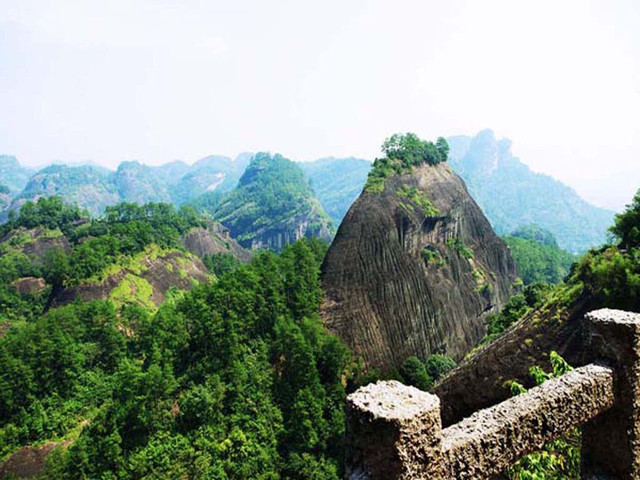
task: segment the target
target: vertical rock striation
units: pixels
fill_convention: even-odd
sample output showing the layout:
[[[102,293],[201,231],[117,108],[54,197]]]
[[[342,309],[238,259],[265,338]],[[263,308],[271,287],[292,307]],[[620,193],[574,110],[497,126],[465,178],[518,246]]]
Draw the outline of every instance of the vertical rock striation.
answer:
[[[422,165],[408,173],[387,178],[382,193],[364,191],[350,209],[342,223],[322,266],[322,279],[325,296],[322,312],[323,319],[328,328],[339,335],[364,361],[368,367],[386,370],[400,366],[408,356],[416,355],[423,358],[432,353],[443,353],[459,359],[485,335],[485,315],[499,309],[509,297],[512,284],[516,277],[515,265],[506,245],[494,232],[480,209],[469,195],[463,182],[445,163],[434,166]]]

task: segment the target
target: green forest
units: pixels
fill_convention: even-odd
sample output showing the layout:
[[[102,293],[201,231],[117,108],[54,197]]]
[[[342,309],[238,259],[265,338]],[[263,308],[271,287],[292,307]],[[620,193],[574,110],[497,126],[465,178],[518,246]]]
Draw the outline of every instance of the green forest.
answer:
[[[10,318],[13,326],[0,341],[0,458],[5,458],[22,445],[58,441],[61,445],[48,458],[44,478],[130,478],[337,479],[341,476],[344,427],[345,376],[350,356],[339,340],[325,332],[317,314],[320,300],[319,267],[327,246],[319,240],[304,240],[285,248],[281,255],[263,251],[247,265],[209,259],[219,276],[216,281],[175,296],[155,311],[129,304],[118,309],[109,301],[78,302],[47,310],[47,298],[21,306],[5,280],[1,318]],[[59,251],[42,268],[51,288],[76,281],[151,243],[174,248],[178,233],[198,222],[194,217],[165,205],[120,205],[108,210],[103,219],[79,224],[83,213],[52,198],[23,206],[23,213],[4,230],[21,227],[59,228],[74,239],[81,233],[90,237],[67,255]],[[15,260],[13,265],[2,264],[4,280],[35,272],[21,271],[7,277],[9,269],[34,268]]]
[[[510,249],[518,268],[518,273],[525,285],[541,282],[556,284],[562,282],[569,272],[572,265],[577,257],[559,248],[555,238],[550,232],[532,224],[517,229],[508,236],[503,237]]]

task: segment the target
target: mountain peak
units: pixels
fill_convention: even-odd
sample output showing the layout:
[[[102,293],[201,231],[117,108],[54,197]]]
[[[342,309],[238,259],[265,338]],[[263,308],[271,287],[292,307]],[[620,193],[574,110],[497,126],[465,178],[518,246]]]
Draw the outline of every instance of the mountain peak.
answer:
[[[368,367],[388,370],[399,367],[408,356],[425,357],[433,353],[443,353],[460,359],[485,333],[485,315],[498,310],[507,299],[516,276],[514,263],[505,244],[495,233],[477,205],[469,195],[463,182],[445,162],[435,165],[424,164],[386,178],[382,191],[364,191],[347,213],[326,256],[322,269],[322,280],[326,298],[322,311],[323,321],[363,358]]]
[[[214,217],[228,228],[241,245],[246,248],[269,248],[279,251],[287,244],[304,237],[320,237],[330,241],[332,234],[332,223],[315,197],[302,171],[298,165],[280,155],[261,152],[254,156],[239,181],[237,188],[226,197],[214,212]]]

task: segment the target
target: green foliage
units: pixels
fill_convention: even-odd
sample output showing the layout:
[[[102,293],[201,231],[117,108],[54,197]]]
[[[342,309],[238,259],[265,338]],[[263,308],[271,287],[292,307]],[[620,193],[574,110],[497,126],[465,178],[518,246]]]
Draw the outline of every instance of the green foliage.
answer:
[[[610,232],[613,233],[618,240],[621,247],[626,249],[635,248],[640,248],[640,189],[636,194],[631,204],[627,206],[625,212],[615,216],[614,225],[610,228]]]
[[[344,431],[344,377],[348,372],[349,353],[341,342],[325,331],[318,314],[321,297],[319,270],[327,245],[316,240],[305,240],[286,247],[280,256],[264,251],[249,263],[228,270],[213,284],[201,285],[167,303],[154,312],[142,305],[117,308],[109,301],[79,302],[53,310],[0,338],[0,456],[6,456],[21,445],[69,437],[81,427],[81,433],[68,450],[60,449],[48,459],[46,477],[56,479],[109,478],[136,479],[188,478],[337,480],[342,475]]]
[[[436,144],[419,138],[415,133],[407,133],[405,134],[394,134],[385,140],[381,148],[386,157],[390,159],[399,160],[403,165],[408,167],[425,163],[430,165],[434,165],[446,161],[449,149],[447,142],[443,137],[439,137]]]
[[[437,354],[433,354],[428,356],[424,362],[415,356],[408,357],[402,365],[399,372],[400,378],[403,382],[425,391],[429,389],[433,382],[438,380],[456,366],[456,362],[448,356]]]
[[[109,300],[113,302],[116,306],[121,306],[125,304],[136,304],[152,310],[156,307],[151,299],[153,292],[153,287],[144,279],[128,273],[115,288],[113,288],[109,294]]]
[[[525,285],[540,282],[545,282],[555,284],[560,282],[566,277],[575,258],[572,254],[560,249],[551,233],[533,225],[516,230],[509,236],[503,237],[509,247],[518,268],[518,272]]]
[[[456,366],[456,362],[451,358],[445,355],[437,354],[433,354],[428,356],[425,362],[425,365],[427,373],[434,381],[438,380]]]
[[[525,287],[522,292],[512,296],[499,314],[491,314],[487,316],[487,335],[481,342],[486,343],[500,336],[507,328],[533,310],[541,306],[547,299],[550,295],[553,288],[551,285],[544,283],[535,283]]]
[[[634,248],[624,251],[614,247],[606,247],[598,251],[591,251],[581,259],[574,268],[572,283],[580,281],[591,294],[600,300],[603,306],[634,311],[640,311],[640,249]]]
[[[0,236],[14,229],[21,227],[29,229],[37,227],[45,227],[51,229],[57,228],[66,233],[70,230],[74,223],[87,215],[76,207],[65,204],[59,196],[52,196],[50,197],[40,197],[37,202],[29,201],[24,204],[21,208],[19,217],[14,219],[3,225],[0,229]]]
[[[576,480],[580,478],[580,431],[576,429],[563,438],[553,441],[546,445],[543,450],[527,455],[507,470],[507,477],[512,480],[538,480],[553,479]],[[546,372],[538,366],[531,367],[529,374],[538,386],[547,380],[561,376],[572,369],[562,357],[553,350],[550,354],[551,372]],[[514,395],[526,392],[525,388],[516,382],[512,382],[512,391]]]
[[[466,259],[473,259],[474,257],[473,251],[458,237],[448,238],[446,242],[446,245],[452,248],[461,256]]]
[[[385,156],[375,160],[366,182],[364,190],[371,193],[380,193],[384,190],[385,180],[393,175],[405,173],[415,166],[424,164],[435,165],[447,160],[449,148],[445,138],[439,137],[436,143],[420,139],[417,135],[410,133],[396,134],[385,140],[381,148]]]
[[[429,245],[422,248],[421,255],[427,266],[432,266],[441,267],[445,265],[446,261],[438,249],[435,246]]]
[[[203,262],[210,272],[217,276],[220,276],[237,269],[242,264],[233,254],[227,253],[216,253],[218,254],[204,255]]]
[[[430,217],[437,216],[439,213],[438,209],[434,206],[424,192],[421,192],[417,187],[413,186],[403,185],[396,191],[397,195],[403,198],[407,198],[421,209],[424,215]]]
[[[427,372],[425,365],[421,360],[414,356],[412,356],[407,358],[400,368],[400,374],[404,382],[409,385],[414,386],[422,390],[427,390],[433,381]]]

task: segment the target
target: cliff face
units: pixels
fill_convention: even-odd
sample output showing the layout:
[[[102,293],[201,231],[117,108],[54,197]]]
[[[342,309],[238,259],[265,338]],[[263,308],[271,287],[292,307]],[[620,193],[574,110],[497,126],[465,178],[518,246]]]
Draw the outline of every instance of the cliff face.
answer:
[[[220,224],[215,222],[210,222],[206,228],[200,227],[193,229],[183,236],[181,240],[183,245],[187,250],[201,258],[207,255],[227,253],[233,255],[241,261],[246,263],[250,261],[253,255],[252,252],[240,246],[230,235],[229,230]]]
[[[499,309],[509,297],[512,284],[516,277],[515,265],[507,247],[495,233],[479,208],[469,195],[463,182],[445,163],[434,166],[423,165],[406,174],[394,176],[386,180],[382,193],[363,192],[348,212],[325,259],[322,269],[322,280],[326,298],[321,313],[328,328],[339,335],[363,359],[367,366],[384,370],[400,366],[408,356],[415,355],[423,358],[432,353],[443,353],[459,359],[484,336],[486,315]]]
[[[534,386],[528,373],[530,368],[535,365],[543,367],[548,372],[550,368],[549,355],[550,351],[556,351],[573,366],[582,366],[582,326],[584,314],[596,308],[600,308],[601,303],[589,293],[583,292],[567,306],[557,303],[552,304],[531,312],[511,327],[499,338],[477,350],[432,387],[431,391],[441,399],[441,414],[444,427],[453,424],[480,409],[492,406],[512,396],[508,381],[516,380],[528,387]]]

